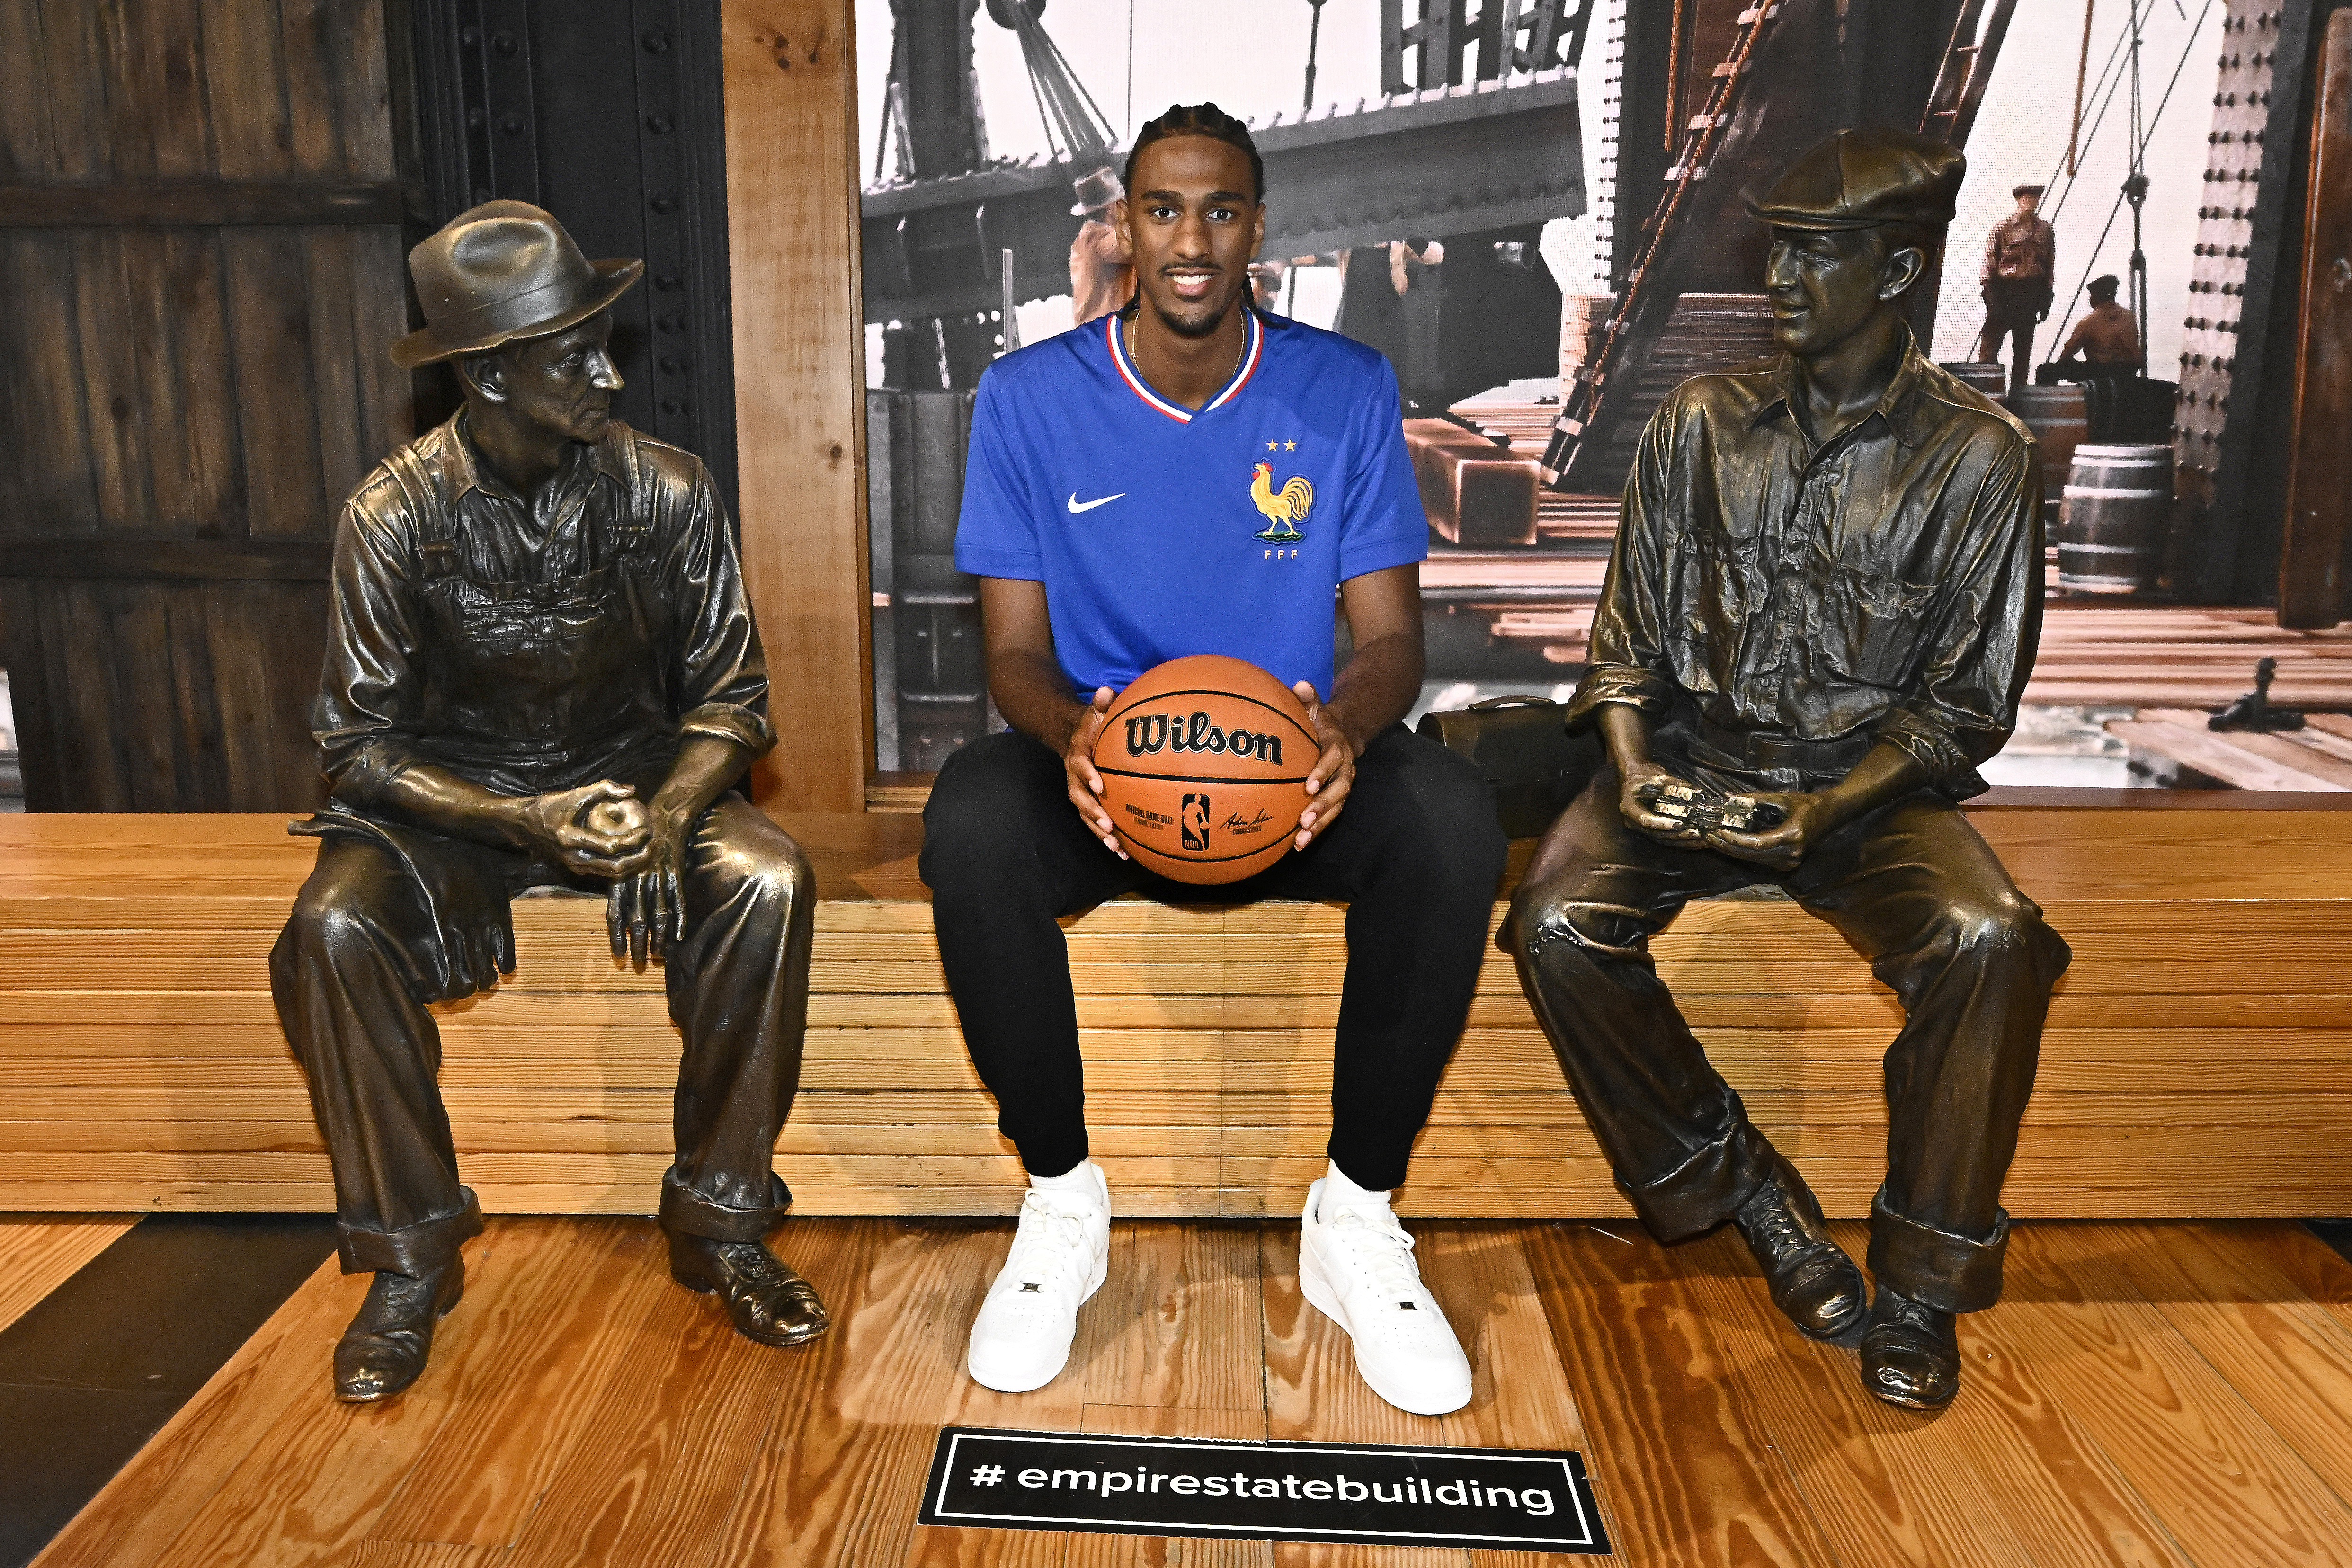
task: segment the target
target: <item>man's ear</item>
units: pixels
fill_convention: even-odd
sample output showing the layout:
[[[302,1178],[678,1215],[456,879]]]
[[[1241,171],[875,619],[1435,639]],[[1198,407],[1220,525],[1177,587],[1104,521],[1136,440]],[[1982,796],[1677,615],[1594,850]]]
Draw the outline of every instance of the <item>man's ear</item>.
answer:
[[[1883,266],[1878,295],[1881,299],[1891,300],[1907,292],[1923,276],[1927,267],[1927,257],[1923,250],[1915,247],[1907,247],[1892,252]]]
[[[505,384],[505,367],[503,356],[496,353],[465,356],[457,363],[459,377],[466,390],[495,404],[503,404],[509,395]]]

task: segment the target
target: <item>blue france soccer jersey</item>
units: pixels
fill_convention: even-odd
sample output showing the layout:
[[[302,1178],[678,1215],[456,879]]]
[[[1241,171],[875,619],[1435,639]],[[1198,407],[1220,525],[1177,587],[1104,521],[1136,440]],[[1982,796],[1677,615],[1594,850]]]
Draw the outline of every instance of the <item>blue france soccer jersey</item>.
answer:
[[[1333,679],[1334,587],[1346,579],[1425,558],[1428,531],[1405,449],[1394,374],[1378,352],[1335,334],[1248,310],[1244,348],[1233,379],[1196,413],[1159,395],[1134,369],[1115,314],[1004,357],[984,373],[978,390],[955,556],[963,572],[1044,584],[1058,659],[1077,696],[1123,688],[1145,670],[1181,655],[1217,654],[1249,659],[1289,684],[1304,679],[1328,698]]]

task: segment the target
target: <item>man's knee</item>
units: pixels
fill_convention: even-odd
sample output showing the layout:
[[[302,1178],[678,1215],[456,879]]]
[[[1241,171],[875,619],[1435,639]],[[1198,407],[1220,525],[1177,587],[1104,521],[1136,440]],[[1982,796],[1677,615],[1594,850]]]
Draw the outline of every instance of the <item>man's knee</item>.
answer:
[[[742,813],[723,822],[717,855],[709,866],[719,884],[719,903],[743,897],[760,908],[774,910],[780,916],[814,899],[815,875],[803,850],[790,836],[761,816],[754,820],[738,820]]]
[[[2071,963],[2071,949],[2045,921],[2037,905],[2012,888],[1971,889],[1949,900],[1941,911],[1937,929],[1940,942],[1960,960],[1993,963],[2030,963],[2045,984],[2054,984]]]
[[[1644,957],[1645,931],[1629,910],[1592,896],[1595,891],[1571,877],[1523,885],[1517,890],[1498,936],[1498,944],[1518,961],[1531,963],[1542,956],[1600,963]]]
[[[377,862],[378,857],[358,847],[329,850],[299,891],[280,941],[273,953],[273,966],[320,961],[330,962],[397,942],[407,927],[430,924],[413,887],[403,875]]]
[[[955,752],[942,767],[923,811],[925,834],[918,869],[926,884],[940,890],[943,881],[987,885],[1035,858],[1030,827],[1038,799],[1046,798],[1061,811],[1076,811],[1060,798],[1061,768],[1050,751],[1028,737],[1009,731],[981,737]]]
[[[1410,747],[1393,773],[1380,768],[1360,772],[1356,784],[1359,799],[1350,805],[1383,824],[1383,851],[1429,888],[1433,896],[1491,900],[1507,858],[1508,842],[1497,820],[1492,789],[1470,763],[1451,752],[1416,736],[1402,739]]]

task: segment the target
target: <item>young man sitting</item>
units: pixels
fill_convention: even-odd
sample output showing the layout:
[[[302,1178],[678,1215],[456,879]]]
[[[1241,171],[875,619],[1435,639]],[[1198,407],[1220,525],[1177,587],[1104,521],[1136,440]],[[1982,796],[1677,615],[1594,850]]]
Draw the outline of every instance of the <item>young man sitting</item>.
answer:
[[[929,799],[921,872],[933,891],[938,942],[970,1051],[1031,1178],[1012,1251],[974,1322],[967,1364],[976,1381],[1010,1393],[1044,1386],[1066,1363],[1078,1310],[1106,1276],[1110,1205],[1103,1173],[1089,1161],[1075,1001],[1059,918],[1129,890],[1162,898],[1347,900],[1349,957],[1336,1035],[1330,1166],[1307,1194],[1300,1248],[1301,1289],[1352,1336],[1359,1372],[1391,1405],[1429,1415],[1457,1409],[1471,1396],[1471,1368],[1419,1272],[1390,1201],[1468,1012],[1505,849],[1489,791],[1468,763],[1401,727],[1424,673],[1416,571],[1428,538],[1404,449],[1395,378],[1376,352],[1252,308],[1248,268],[1263,235],[1262,165],[1244,127],[1210,105],[1173,108],[1138,134],[1115,218],[1135,260],[1139,294],[1122,311],[1005,358],[982,379],[956,558],[980,577],[991,693],[1013,729],[976,741],[949,760]],[[1141,869],[1120,852],[1089,753],[1117,689],[1171,657],[1214,653],[1247,659],[1295,684],[1322,744],[1293,852],[1255,878],[1213,889],[1189,889]],[[1253,472],[1270,463],[1278,487],[1304,476],[1316,500],[1286,524],[1267,527],[1250,497]],[[1353,660],[1334,684],[1334,591],[1353,632]]]

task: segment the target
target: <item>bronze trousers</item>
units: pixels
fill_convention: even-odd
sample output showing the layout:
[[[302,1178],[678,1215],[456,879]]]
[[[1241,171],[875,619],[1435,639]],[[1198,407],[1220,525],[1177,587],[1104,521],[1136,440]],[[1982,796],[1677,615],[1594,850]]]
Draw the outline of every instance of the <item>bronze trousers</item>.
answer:
[[[1580,1108],[1643,1222],[1664,1241],[1694,1236],[1734,1215],[1769,1173],[1771,1148],[1707,1057],[1657,975],[1646,943],[1692,900],[1772,883],[1847,938],[1901,1001],[1906,1020],[1884,1058],[1890,1121],[1887,1176],[1874,1203],[1869,1264],[1883,1285],[1944,1311],[1977,1310],[1998,1299],[2008,1219],[1997,1202],[2032,1086],[2049,995],[2072,954],[1954,805],[1925,791],[1889,804],[1828,836],[1791,874],[1648,838],[1621,818],[1617,773],[1606,768],[1547,834],[1500,933]]]
[[[512,965],[502,898],[568,878],[518,853],[407,833],[402,842],[423,865],[415,870],[388,848],[357,837],[328,837],[271,956],[273,994],[281,1025],[301,1066],[334,1171],[343,1271],[428,1272],[481,1228],[478,1205],[460,1182],[450,1127],[437,1079],[442,1040],[427,1003],[463,996],[495,983],[495,969]],[[682,886],[688,919],[687,940],[667,949],[664,968],[670,1016],[684,1038],[673,1113],[675,1159],[664,1180],[657,1211],[666,1228],[721,1240],[758,1241],[775,1227],[791,1198],[772,1169],[772,1151],[797,1089],[803,1047],[814,896],[814,876],[794,841],[748,802],[729,795],[696,824]],[[446,949],[447,980],[436,994],[429,955],[437,942]],[[490,919],[464,919],[468,889],[490,905]]]

